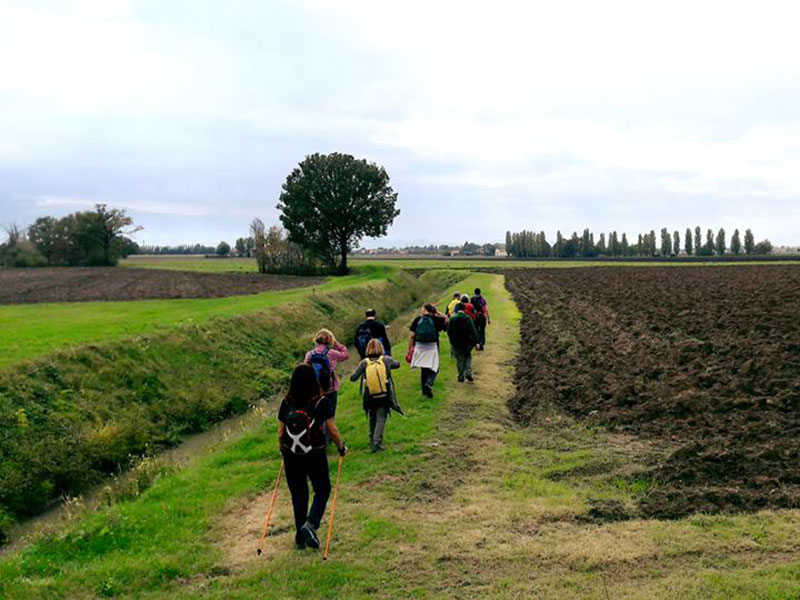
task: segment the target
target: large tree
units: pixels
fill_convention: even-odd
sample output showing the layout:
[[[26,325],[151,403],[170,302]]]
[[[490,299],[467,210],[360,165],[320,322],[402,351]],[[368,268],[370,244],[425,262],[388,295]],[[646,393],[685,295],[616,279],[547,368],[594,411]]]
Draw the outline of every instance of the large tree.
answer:
[[[305,158],[287,177],[277,207],[282,213],[280,219],[289,234],[289,240],[305,247],[342,275],[348,272],[347,255],[364,236],[379,237],[384,235],[400,211],[395,208],[397,196],[389,184],[389,176],[384,168],[347,154],[335,153],[325,155],[317,153]]]
[[[731,238],[731,250],[734,255],[738,255],[741,251],[741,245],[740,234],[738,229],[736,229],[733,234]]]
[[[75,235],[89,256],[98,250],[101,255],[98,260],[93,261],[105,265],[115,265],[121,252],[122,240],[124,236],[140,231],[143,227],[133,227],[133,220],[122,209],[108,209],[106,204],[97,204],[93,212],[89,211],[76,214],[77,224]]]

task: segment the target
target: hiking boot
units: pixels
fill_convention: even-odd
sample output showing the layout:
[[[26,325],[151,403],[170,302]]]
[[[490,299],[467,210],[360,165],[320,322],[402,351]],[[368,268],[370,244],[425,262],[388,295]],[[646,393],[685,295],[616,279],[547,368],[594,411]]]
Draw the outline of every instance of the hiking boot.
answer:
[[[427,397],[428,398],[433,399],[434,395],[433,396],[433,391],[431,387],[427,385],[423,387],[423,395]]]
[[[300,532],[298,532],[295,537],[295,546],[297,550],[303,550],[306,548],[306,544],[304,539]]]
[[[311,548],[318,549],[320,546],[320,542],[316,532],[316,528],[309,521],[305,521],[307,522],[301,527],[300,533],[306,546]]]
[[[459,375],[458,377],[458,381],[459,383],[463,383],[464,381],[464,377],[463,375]]]
[[[378,453],[384,451],[384,449],[381,444],[372,444],[371,448],[371,452],[374,453]]]
[[[466,380],[469,382],[474,382],[474,379],[472,375],[471,374],[467,374],[469,375],[466,375]]]

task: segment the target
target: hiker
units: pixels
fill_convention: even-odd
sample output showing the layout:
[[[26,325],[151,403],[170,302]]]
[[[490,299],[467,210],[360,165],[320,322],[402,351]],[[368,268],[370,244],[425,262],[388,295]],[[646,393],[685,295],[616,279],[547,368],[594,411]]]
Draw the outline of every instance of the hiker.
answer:
[[[340,383],[335,370],[338,363],[349,359],[349,352],[346,346],[338,342],[332,332],[327,329],[321,329],[314,337],[315,347],[306,354],[304,362],[312,366],[322,389],[328,400],[331,416],[335,416],[338,400],[338,394]],[[322,426],[326,441],[330,443],[330,437],[326,426]]]
[[[402,412],[396,401],[394,384],[391,375],[391,370],[400,368],[400,363],[384,352],[383,344],[375,338],[368,342],[364,359],[350,376],[350,381],[355,381],[361,378],[363,387],[363,408],[369,420],[369,434],[372,453],[384,451],[382,444],[386,423],[392,409]]]
[[[367,356],[366,350],[369,342],[373,339],[380,341],[384,350],[386,355],[391,355],[391,344],[384,324],[376,318],[376,310],[371,308],[365,312],[366,320],[357,327],[355,337],[355,344],[360,356],[362,360]]]
[[[475,319],[475,312],[474,307],[471,303],[469,298],[466,294],[462,295],[460,303],[463,304],[463,312],[469,316],[474,322]]]
[[[347,453],[347,447],[341,439],[328,399],[322,390],[313,367],[307,364],[300,364],[293,371],[288,392],[281,404],[278,415],[278,440],[283,459],[287,484],[291,494],[296,529],[295,542],[298,550],[306,547],[319,548],[320,543],[316,532],[324,515],[331,488],[326,450],[327,444],[321,428],[325,424],[342,457]],[[308,480],[310,480],[314,493],[310,511],[308,506],[309,498]]]
[[[453,355],[456,358],[459,382],[464,382],[465,378],[468,382],[473,382],[472,364],[472,350],[478,343],[478,334],[474,322],[465,312],[463,302],[455,306],[455,315],[448,321],[447,332]]]
[[[473,297],[470,300],[475,312],[475,324],[479,340],[476,349],[483,352],[486,342],[486,329],[487,325],[491,324],[487,300],[482,296],[480,288],[475,288]]]
[[[410,327],[409,353],[406,358],[411,364],[411,369],[419,367],[421,371],[421,378],[422,394],[429,398],[433,398],[433,387],[439,368],[439,332],[446,330],[448,318],[441,314],[433,304],[428,303],[424,305],[419,316],[415,318]]]
[[[453,293],[453,298],[446,308],[445,315],[449,318],[455,314],[454,311],[455,305],[461,302],[461,298],[462,294],[457,291]]]

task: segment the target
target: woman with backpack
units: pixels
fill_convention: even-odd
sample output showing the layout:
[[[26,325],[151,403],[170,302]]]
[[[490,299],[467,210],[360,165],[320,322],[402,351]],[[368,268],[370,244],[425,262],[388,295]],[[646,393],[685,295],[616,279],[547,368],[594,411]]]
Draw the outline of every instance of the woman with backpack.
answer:
[[[393,381],[390,370],[400,368],[400,363],[390,356],[384,354],[383,344],[377,339],[371,339],[366,346],[366,356],[350,376],[350,381],[355,381],[363,377],[363,407],[369,419],[369,434],[372,453],[383,451],[382,443],[386,423],[392,408],[397,406]]]
[[[409,328],[411,332],[407,359],[411,364],[411,368],[421,368],[421,378],[422,394],[429,398],[433,398],[433,387],[439,368],[439,332],[446,330],[448,321],[446,316],[441,314],[433,304],[428,303],[423,306],[420,316],[416,317]]]
[[[287,485],[291,494],[296,529],[295,542],[298,550],[306,547],[319,548],[320,543],[316,532],[324,515],[331,488],[326,449],[327,444],[321,428],[325,424],[342,457],[347,453],[347,448],[341,438],[329,403],[319,384],[313,366],[301,363],[293,371],[288,392],[281,404],[278,415],[278,437],[280,450],[283,456]],[[314,492],[313,501],[309,512],[309,479]]]
[[[349,359],[349,352],[346,346],[338,342],[332,332],[327,329],[321,329],[314,337],[315,347],[306,354],[304,362],[312,366],[322,389],[326,396],[331,410],[331,416],[335,416],[338,400],[338,394],[340,383],[335,370],[338,363]],[[326,441],[330,442],[330,437],[325,426],[323,429]]]

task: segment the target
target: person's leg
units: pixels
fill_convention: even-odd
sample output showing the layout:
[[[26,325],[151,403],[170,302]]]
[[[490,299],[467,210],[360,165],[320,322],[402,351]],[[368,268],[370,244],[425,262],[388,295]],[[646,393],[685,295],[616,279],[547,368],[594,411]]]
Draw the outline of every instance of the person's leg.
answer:
[[[463,382],[465,375],[465,356],[463,352],[454,350],[456,360],[458,377],[458,382]]]
[[[427,372],[430,370],[422,366],[421,371],[421,388],[424,395],[425,393],[426,389],[427,377],[428,379]]]
[[[314,492],[314,496],[311,509],[308,515],[308,520],[315,529],[319,527],[325,512],[326,507],[331,491],[331,487],[327,456],[325,450],[314,450],[309,455],[309,468],[308,472]]]
[[[477,317],[475,323],[478,335],[478,349],[482,350],[485,345],[486,336],[485,338],[486,326],[487,322],[485,317]]]
[[[369,423],[369,435],[370,443],[372,444],[374,436],[376,425],[377,416],[375,408],[371,408],[368,413]]]
[[[307,519],[309,494],[307,479],[307,472],[304,462],[305,457],[298,457],[288,453],[284,453],[284,467],[287,485],[291,494],[296,530],[296,542],[301,541],[300,530]]]
[[[463,363],[464,361],[464,375],[468,381],[473,381],[472,362],[472,358],[471,349],[464,354]]]
[[[381,448],[386,424],[388,418],[389,408],[385,407],[379,407],[374,410],[376,423],[374,429],[373,437],[372,438],[373,448]]]
[[[427,384],[431,389],[433,388],[438,372],[428,368]]]
[[[331,416],[335,416],[335,414],[338,402],[338,391],[334,392],[330,392],[326,394],[327,401],[331,410]],[[326,444],[330,444],[331,441],[327,426],[327,423],[323,423],[322,430],[326,440]]]

